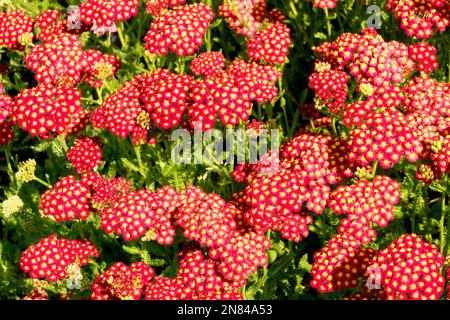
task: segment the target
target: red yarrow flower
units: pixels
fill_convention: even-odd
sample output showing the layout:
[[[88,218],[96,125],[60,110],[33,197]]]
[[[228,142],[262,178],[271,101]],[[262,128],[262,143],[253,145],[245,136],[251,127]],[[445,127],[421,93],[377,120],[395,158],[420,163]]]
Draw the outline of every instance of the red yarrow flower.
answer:
[[[108,233],[115,233],[118,235],[122,235],[125,241],[141,238],[145,241],[155,240],[158,244],[172,244],[175,233],[175,228],[172,221],[174,212],[176,208],[177,194],[173,188],[167,186],[160,189],[156,193],[146,190],[130,191],[120,196],[115,203],[100,213],[102,225],[102,230]]]
[[[33,36],[33,30],[34,20],[28,16],[25,12],[18,10],[12,10],[4,12],[0,12],[0,47],[5,46],[11,50],[19,50],[21,51],[25,49],[25,45],[31,43]]]
[[[241,121],[247,121],[251,112],[254,99],[259,103],[275,100],[278,91],[273,83],[277,81],[279,74],[273,66],[263,66],[253,62],[248,62],[241,59],[232,62],[225,71],[218,72],[203,79],[196,82],[190,92],[190,97],[191,103],[188,109],[188,115],[191,127],[199,127],[203,130],[213,129],[217,116],[219,116],[222,124],[236,125]]]
[[[340,186],[331,193],[328,203],[331,209],[337,214],[347,214],[351,217],[365,217],[368,221],[372,222],[382,228],[386,227],[388,223],[394,219],[394,214],[393,209],[400,199],[400,184],[386,176],[375,176],[372,181],[364,179],[358,180],[355,184],[347,186]]]
[[[191,70],[195,76],[205,75],[208,76],[213,75],[220,71],[224,69],[225,67],[226,60],[222,53],[218,52],[203,52],[196,57],[191,63]]]
[[[73,176],[67,176],[62,178],[59,182],[55,184],[53,188],[44,192],[41,198],[39,209],[42,215],[54,217],[56,221],[64,221],[78,219],[84,220],[87,219],[90,213],[90,209],[89,202],[91,194],[89,188],[86,183],[77,181],[77,179]]]
[[[39,33],[37,35],[37,39],[45,43],[51,43],[56,39],[70,34],[74,35],[78,35],[88,30],[87,26],[81,23],[81,20],[79,25],[71,25],[69,18],[65,19],[59,19],[63,16],[62,12],[55,9],[52,9],[43,11],[36,17],[35,22],[35,28],[39,29]]]
[[[159,55],[169,54],[169,50],[179,56],[193,55],[204,43],[203,35],[205,34],[214,16],[212,9],[208,6],[202,3],[196,3],[188,5],[181,6],[169,9],[160,15],[153,21],[147,34],[144,38],[145,48],[150,54]]]
[[[140,4],[139,0],[87,0],[80,4],[79,8],[81,21],[88,25],[93,25],[101,27],[110,27],[116,22],[120,22],[128,20],[138,14],[138,8]]]
[[[416,62],[418,70],[427,74],[429,74],[435,70],[439,69],[439,64],[437,60],[437,49],[428,43],[422,42],[408,47],[410,57]]]
[[[135,262],[128,266],[121,262],[117,262],[95,278],[91,288],[92,291],[91,296],[91,300],[139,300],[143,294],[143,291],[146,285],[154,275],[154,270],[149,266],[141,262]]]
[[[261,27],[263,22],[266,17],[266,13],[267,5],[265,0],[225,0],[219,8],[219,14],[237,34],[241,34],[251,38]]]
[[[115,177],[106,179],[99,174],[91,171],[86,173],[81,176],[81,181],[86,183],[89,186],[91,194],[90,201],[90,206],[92,211],[100,211],[105,208],[117,202],[119,198],[130,190],[132,185],[131,181],[121,177]]]
[[[445,6],[445,1],[432,1],[418,0],[410,1],[388,0],[386,4],[386,9],[394,14],[400,21],[400,26],[408,36],[414,36],[420,39],[428,38],[437,30],[441,32],[445,31],[450,22],[448,3]]]
[[[236,286],[224,279],[222,275],[218,273],[215,261],[205,257],[201,250],[195,246],[187,245],[179,252],[178,256],[180,261],[176,278],[159,277],[155,277],[148,283],[145,294],[145,300],[242,300],[242,295]]]
[[[337,0],[313,0],[313,6],[316,7],[323,9],[334,9],[336,6]]]
[[[13,124],[8,118],[10,115],[12,108],[12,103],[13,101],[11,97],[4,93],[3,85],[0,82],[0,145],[4,145],[8,143],[13,137]]]
[[[389,169],[396,163],[400,162],[403,156],[410,162],[416,162],[424,146],[420,143],[419,134],[403,114],[396,110],[392,111],[378,112],[370,114],[364,123],[350,133],[347,142],[350,150],[349,157],[349,161],[356,162],[362,166],[367,166],[373,161],[377,161],[383,169]]]
[[[260,63],[285,64],[289,52],[289,48],[292,44],[289,28],[283,23],[279,22],[275,22],[267,25],[261,30],[256,33],[247,43],[247,51],[248,57]]]
[[[379,270],[379,277],[383,290],[385,291],[387,300],[438,300],[444,292],[445,281],[441,273],[444,263],[444,258],[437,246],[425,242],[418,236],[409,234],[405,234],[393,242],[386,248],[377,254],[370,266],[374,270]],[[376,274],[370,273],[369,279],[376,278]]]
[[[45,43],[42,45],[34,46],[30,51],[28,55],[24,58],[27,68],[35,72],[35,77],[36,81],[49,85],[73,85],[79,82],[84,82],[94,87],[100,87],[106,78],[113,76],[120,66],[120,60],[111,55],[105,55],[99,51],[95,50],[82,51],[82,44],[76,35],[65,34],[59,37],[54,38],[52,42]]]
[[[46,238],[41,239],[38,243],[29,247],[22,253],[21,257],[20,266],[23,271],[29,274],[31,278],[44,278],[51,282],[55,282],[59,280],[66,279],[68,276],[67,268],[72,265],[80,267],[89,264],[89,258],[95,258],[99,256],[97,249],[89,241],[71,240],[63,238],[59,238],[54,234]]]
[[[152,15],[157,16],[162,13],[167,9],[170,7],[175,7],[186,3],[186,0],[148,0],[146,4],[146,12]]]
[[[78,174],[89,171],[93,170],[101,164],[103,155],[101,151],[102,145],[97,139],[83,136],[76,139],[73,146],[66,155],[66,158],[70,161],[73,168],[75,168]]]
[[[26,131],[32,136],[37,136],[44,139],[48,139],[60,135],[70,135],[79,132],[86,124],[89,111],[82,108],[81,97],[81,92],[76,88],[64,86],[58,87],[39,85],[39,86],[21,91],[19,95],[15,97],[11,110],[11,117],[12,121],[20,126],[20,128]]]
[[[159,69],[151,73],[138,76],[122,85],[117,92],[106,98],[101,106],[94,111],[91,120],[94,127],[106,129],[119,137],[124,138],[130,134],[134,144],[141,144],[153,141],[147,139],[147,134],[156,127],[162,128],[167,130],[178,125],[187,107],[188,93],[192,85],[193,79],[189,76],[175,74],[167,70]]]

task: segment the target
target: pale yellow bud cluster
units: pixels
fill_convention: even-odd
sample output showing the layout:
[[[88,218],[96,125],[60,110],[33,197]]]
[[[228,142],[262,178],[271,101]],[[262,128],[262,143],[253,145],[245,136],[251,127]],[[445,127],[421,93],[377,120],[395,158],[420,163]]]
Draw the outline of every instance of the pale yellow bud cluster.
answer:
[[[26,33],[21,34],[18,39],[20,44],[24,46],[29,45],[31,45],[33,41],[33,33],[29,32],[24,32]]]
[[[362,94],[368,97],[372,96],[374,92],[374,87],[369,83],[364,83],[360,85],[360,90]]]
[[[14,214],[18,212],[23,208],[24,204],[20,197],[16,195],[13,195],[13,196],[9,198],[2,203],[2,214],[5,219],[9,218]]]
[[[324,102],[319,98],[317,97],[314,98],[315,108],[319,111],[321,111],[325,106]]]
[[[325,62],[320,62],[316,63],[314,68],[315,72],[320,72],[329,71],[331,69],[331,65],[329,63]]]
[[[368,179],[372,178],[372,173],[368,168],[364,167],[359,167],[356,169],[355,176],[359,179]]]
[[[434,153],[438,153],[439,152],[443,149],[444,137],[440,136],[439,139],[439,140],[431,142],[431,149]]]
[[[29,159],[27,160],[19,163],[18,166],[18,170],[15,175],[17,180],[20,182],[26,183],[27,182],[32,181],[35,176],[36,162],[34,159]]]
[[[98,72],[96,76],[99,80],[104,80],[113,74],[113,67],[111,64],[102,62],[101,62],[94,64],[94,69]]]

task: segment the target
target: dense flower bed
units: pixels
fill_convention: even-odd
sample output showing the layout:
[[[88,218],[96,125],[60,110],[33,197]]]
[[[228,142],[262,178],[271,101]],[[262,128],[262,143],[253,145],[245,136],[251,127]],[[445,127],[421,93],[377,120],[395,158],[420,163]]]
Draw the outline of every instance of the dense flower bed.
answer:
[[[363,2],[330,1],[284,1],[248,0],[199,1],[133,0],[84,1],[77,7],[63,8],[58,2],[22,1],[2,5],[0,16],[0,268],[0,299],[83,299],[104,300],[127,299],[325,299],[433,300],[449,298],[450,209],[450,64],[448,27],[450,16],[449,1],[376,1],[382,26],[372,27]]]

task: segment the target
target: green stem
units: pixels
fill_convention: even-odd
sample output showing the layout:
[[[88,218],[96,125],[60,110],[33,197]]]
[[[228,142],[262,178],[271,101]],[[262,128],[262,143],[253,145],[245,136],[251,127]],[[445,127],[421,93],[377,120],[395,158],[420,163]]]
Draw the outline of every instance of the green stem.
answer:
[[[450,82],[450,63],[448,63],[448,77],[447,81]],[[448,51],[449,55],[449,60],[450,58],[450,50]],[[449,61],[448,59],[447,61]]]
[[[209,52],[212,50],[211,35],[211,30],[208,28],[205,34],[205,41],[206,51]]]
[[[263,293],[263,299],[266,300],[268,299],[268,289],[266,283],[267,285],[267,277],[268,271],[268,267],[267,265],[263,267],[263,278],[265,278],[266,279],[264,284]],[[271,230],[268,230],[266,233],[266,237],[270,240],[271,234]]]
[[[298,15],[298,13],[296,9],[295,5],[293,1],[289,1],[289,7],[294,17],[297,17]]]
[[[450,255],[450,219],[447,219],[447,224],[446,229],[447,233],[446,242],[447,245],[446,250],[446,256]]]
[[[100,88],[95,87],[97,88],[95,88],[98,98],[98,100],[97,98],[99,104],[102,104],[103,100],[102,95],[102,89]]]
[[[328,38],[331,38],[331,25],[329,17],[329,13],[327,8],[324,9],[326,19],[326,23]]]
[[[289,122],[286,110],[286,108],[283,104],[282,108],[283,112],[283,116],[286,128],[286,132],[289,132]]]
[[[146,173],[145,175],[145,170],[142,162],[140,150],[140,146],[137,146],[133,144],[133,148],[136,155],[136,156],[138,163],[139,171],[141,175],[145,178],[147,178]]]
[[[69,149],[66,142],[65,137],[64,135],[60,135],[55,139],[57,139],[63,149],[64,152],[67,153]]]
[[[150,61],[147,55],[144,52],[144,60],[147,66],[147,67],[150,71],[154,71],[156,69],[155,66],[154,62],[150,62]],[[144,72],[147,72],[147,70],[144,70]]]
[[[447,230],[445,230],[444,223],[445,223],[446,211],[445,202],[446,200],[445,193],[442,193],[441,201],[442,199],[441,206],[441,215],[439,227],[440,233],[440,252],[444,254],[444,250],[446,242],[445,233],[449,231]]]
[[[45,186],[50,189],[52,188],[52,184],[51,186],[50,184],[35,176],[34,176],[33,180],[40,183],[41,184]]]
[[[127,47],[127,43],[125,41],[122,31],[123,24],[121,23],[118,27],[117,25],[117,29],[118,35],[122,46],[122,50],[123,49],[125,50]]]
[[[371,178],[373,179],[375,177],[377,169],[378,163],[376,160],[373,164],[372,169]]]
[[[336,118],[333,117],[331,120],[331,125],[333,133],[333,134],[335,137],[339,137],[338,134],[336,126]]]
[[[7,168],[8,174],[10,178],[11,181],[14,181],[15,177],[14,172],[12,168],[11,159],[11,154],[9,149],[6,149],[5,152],[5,156],[7,164]]]
[[[417,205],[418,197],[417,193],[416,194],[416,196],[414,200],[414,205],[410,219],[411,223],[411,233],[414,234],[415,234],[416,226],[416,209]],[[415,191],[417,192],[417,191],[417,187],[416,186]]]
[[[266,276],[268,272],[268,270],[267,265],[263,267],[263,275]],[[268,230],[266,233],[266,237],[270,240],[271,234],[271,230]]]

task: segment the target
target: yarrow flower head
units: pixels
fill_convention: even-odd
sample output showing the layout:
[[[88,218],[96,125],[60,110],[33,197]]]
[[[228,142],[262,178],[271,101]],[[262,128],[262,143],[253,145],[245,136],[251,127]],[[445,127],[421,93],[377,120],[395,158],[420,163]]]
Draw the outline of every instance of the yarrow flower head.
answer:
[[[47,84],[64,84],[62,83],[73,84],[81,80],[81,72],[85,66],[83,64],[83,54],[81,41],[74,35],[66,35],[55,39],[51,42],[33,47],[24,59],[26,63],[27,68],[35,72],[35,77],[36,81]]]
[[[376,253],[376,251],[370,248],[346,250],[346,240],[338,236],[331,239],[328,243],[326,249],[315,255],[315,260],[312,271],[313,280],[310,285],[322,293],[331,292],[337,290],[350,289],[358,287],[361,278],[364,277],[371,261]],[[337,239],[341,240],[338,245]],[[348,244],[352,243],[347,240]]]
[[[20,266],[24,272],[29,273],[31,278],[44,279],[53,282],[68,278],[67,267],[75,263],[80,267],[89,264],[89,258],[99,257],[99,253],[95,247],[88,241],[70,240],[63,238],[59,238],[54,234],[46,238],[41,239],[38,243],[29,247],[23,252],[21,257]]]
[[[192,85],[193,79],[189,76],[175,74],[167,70],[159,69],[151,73],[138,76],[121,86],[117,92],[105,99],[102,105],[94,111],[91,121],[94,126],[98,128],[103,127],[119,137],[124,138],[130,134],[134,143],[139,144],[149,142],[146,135],[156,126],[167,130],[178,125],[187,107],[188,92]]]
[[[309,82],[308,86],[314,90],[317,98],[319,98],[321,102],[329,108],[330,112],[337,114],[345,106],[345,102],[347,98],[347,92],[348,88],[347,83],[350,79],[350,76],[345,72],[337,70],[328,70],[320,68],[322,71],[312,73],[309,78]]]
[[[29,159],[27,160],[19,163],[18,166],[18,170],[15,174],[16,179],[20,182],[25,183],[32,181],[35,176],[35,172],[37,163],[34,159]]]
[[[286,19],[285,15],[279,10],[275,8],[267,12],[267,4],[265,0],[225,0],[219,8],[219,14],[229,25],[232,30],[238,34],[244,35],[247,37],[252,37],[261,27],[264,22],[272,23],[275,22],[281,22]]]
[[[374,29],[364,29],[361,34],[355,34],[345,33],[341,35],[333,42],[326,42],[313,50],[319,55],[319,61],[326,62],[330,64],[332,68],[341,71],[347,70],[359,83],[367,82],[373,85],[375,89],[381,89],[388,84],[401,84],[409,74],[413,72],[416,65],[414,60],[409,56],[409,47],[402,43],[395,41],[386,42]]]
[[[82,79],[84,83],[86,83],[92,87],[96,87],[99,88],[105,83],[106,79],[114,76],[121,65],[121,60],[113,55],[106,55],[99,51],[95,50],[85,50],[84,53],[84,58],[86,66],[82,72]]]
[[[334,235],[322,249],[314,254],[314,261],[311,272],[312,277],[311,286],[315,288],[320,292],[329,292],[339,289],[347,289],[357,287],[361,277],[365,276],[365,271],[374,254],[373,249],[361,249],[363,245],[367,245],[378,236],[376,232],[372,227],[371,222],[382,228],[386,227],[387,223],[394,218],[393,206],[400,200],[400,184],[385,176],[377,176],[371,181],[363,179],[350,186],[340,186],[330,194],[329,207],[337,214],[348,213],[347,217],[342,220],[338,229],[338,234]]]
[[[59,182],[55,184],[53,188],[44,192],[41,198],[39,210],[44,215],[53,217],[57,221],[64,221],[76,219],[80,219],[84,220],[87,219],[90,213],[89,206],[90,191],[88,187],[84,182],[78,182],[74,176],[67,176],[62,178]]]
[[[351,217],[363,216],[369,221],[383,228],[387,226],[388,222],[392,221],[394,218],[393,206],[397,204],[400,199],[400,184],[386,176],[375,176],[372,181],[364,179],[358,180],[355,184],[347,186],[340,186],[331,193],[329,200],[329,207],[337,214],[347,214]]]
[[[13,137],[13,123],[9,119],[12,107],[12,103],[13,99],[7,95],[4,91],[3,85],[0,82],[0,145],[4,145],[8,143]]]
[[[311,286],[315,288],[320,292],[329,292],[339,289],[346,289],[355,287],[359,284],[359,279],[367,268],[369,259],[375,254],[369,249],[361,249],[362,246],[367,245],[378,235],[371,225],[372,222],[383,228],[394,218],[393,207],[400,199],[400,185],[388,177],[382,176],[376,176],[372,182],[363,179],[350,186],[341,186],[332,192],[329,199],[329,206],[337,214],[348,213],[347,217],[342,219],[337,234],[332,237],[322,249],[314,254],[314,261],[311,272],[312,277]]]
[[[247,232],[243,234],[236,234],[233,236],[224,244],[210,249],[209,254],[210,258],[217,260],[217,269],[223,277],[234,284],[235,286],[240,287],[246,283],[246,279],[253,273],[257,271],[257,268],[267,266],[269,261],[266,252],[270,248],[271,242],[264,234],[253,232]]]
[[[386,9],[394,14],[400,21],[400,26],[408,36],[414,36],[420,39],[428,38],[437,30],[441,32],[445,31],[450,22],[448,3],[446,5],[445,1],[434,1],[418,0],[410,1],[388,0],[386,4]]]
[[[146,285],[154,275],[154,270],[149,266],[141,262],[135,262],[128,266],[121,262],[118,262],[114,264],[101,274],[96,277],[91,287],[92,292],[91,297],[92,300],[139,300],[143,294],[143,291]]]
[[[191,69],[194,75],[197,76],[204,75],[208,76],[213,75],[224,69],[225,67],[226,60],[222,53],[218,52],[203,52],[196,57],[191,63]]]
[[[214,15],[212,9],[208,6],[202,3],[193,4],[181,6],[169,9],[157,17],[151,24],[150,29],[144,38],[145,44],[145,48],[150,53],[156,55],[163,55],[168,54],[170,50],[179,56],[193,55],[204,42],[203,35],[205,34]]]
[[[30,44],[33,37],[33,30],[34,20],[28,16],[25,12],[18,10],[13,10],[5,12],[0,12],[0,47],[5,46],[11,50],[25,50],[25,45]]]
[[[55,39],[63,37],[67,35],[78,35],[88,30],[87,26],[81,23],[75,27],[72,27],[70,23],[69,17],[61,19],[64,14],[60,11],[55,9],[50,9],[41,12],[35,19],[35,26],[39,31],[36,38],[44,43],[50,43],[56,40]]]
[[[186,3],[186,0],[147,0],[146,7],[146,12],[152,15],[157,16],[164,12],[170,7],[174,7],[182,5]]]
[[[303,210],[302,205],[306,202],[306,208],[317,214],[322,213],[326,206],[331,190],[330,185],[340,182],[346,177],[353,176],[354,167],[345,156],[346,148],[342,141],[325,136],[306,133],[301,134],[281,147],[279,163],[275,170],[265,173],[265,164],[261,162],[252,165],[244,164],[238,165],[232,175],[238,182],[245,182],[246,187],[237,199],[245,208],[243,215],[245,222],[253,227],[258,231],[264,232],[270,229],[280,231],[284,237],[294,241],[299,241],[309,234],[308,226],[313,220],[311,216]]]
[[[24,204],[20,197],[16,195],[14,195],[3,201],[2,206],[2,212],[3,218],[8,219],[18,212],[23,208]]]
[[[237,228],[235,220],[236,209],[226,205],[226,203],[219,195],[211,193],[206,194],[200,188],[192,187],[188,187],[181,193],[179,198],[181,202],[175,215],[176,223],[183,231],[184,236],[199,243],[200,245],[209,247],[222,245],[230,240],[229,238]]]
[[[140,2],[139,0],[87,0],[80,4],[79,8],[81,21],[88,25],[93,25],[101,27],[110,27],[117,22],[121,22],[129,19],[138,14],[138,9]]]
[[[263,63],[284,64],[286,61],[290,46],[292,45],[289,28],[283,23],[279,22],[276,22],[266,25],[263,29],[259,31],[252,37],[250,39],[247,44],[247,51],[248,57],[258,62]]]
[[[251,112],[254,100],[260,103],[275,100],[278,91],[273,83],[277,81],[279,74],[274,67],[269,65],[263,66],[256,63],[238,59],[229,64],[227,70],[208,76],[201,80],[196,82],[190,92],[190,97],[191,103],[188,109],[188,115],[190,123],[192,127],[196,126],[203,130],[208,130],[213,128],[218,115],[222,124],[236,125],[241,121],[247,121]]]
[[[46,291],[47,285],[48,287],[48,282],[44,280],[33,279],[33,285],[34,289],[26,296],[21,300],[48,300],[48,294]]]
[[[89,111],[82,108],[81,97],[81,92],[77,89],[65,86],[55,87],[40,85],[33,88],[23,90],[15,99],[12,105],[12,120],[32,136],[38,136],[44,139],[48,139],[55,136],[64,134],[69,135],[74,134],[83,129],[87,121],[86,120]]]
[[[36,81],[49,85],[73,85],[79,82],[84,82],[94,87],[100,87],[106,78],[113,76],[120,66],[120,60],[111,55],[105,55],[101,52],[96,50],[83,50],[81,42],[76,35],[65,34],[55,38],[50,42],[35,46],[31,49],[28,55],[24,59],[28,68],[36,73],[35,77]]]
[[[91,171],[82,175],[81,181],[87,184],[90,189],[91,196],[89,200],[90,202],[90,209],[95,212],[100,211],[105,208],[117,202],[121,195],[127,193],[131,188],[131,181],[121,177],[114,177],[106,179],[101,175],[97,173]]]
[[[85,172],[93,170],[99,165],[101,164],[103,155],[101,149],[102,145],[97,139],[84,136],[76,139],[73,146],[66,155],[66,157],[71,163],[72,167],[74,167],[79,174]]]
[[[334,9],[336,6],[337,0],[313,0],[313,6],[316,7],[323,9]]]
[[[386,300],[438,300],[443,293],[445,282],[444,277],[440,274],[444,264],[444,258],[437,246],[427,243],[417,236],[409,234],[405,234],[393,242],[386,248],[378,253],[370,265],[372,269],[379,268],[382,288],[386,294]],[[373,273],[368,277],[376,277]]]
[[[426,184],[430,184],[435,180],[436,176],[431,166],[426,164],[421,164],[419,167],[417,172],[416,173],[416,179]]]
[[[187,244],[178,254],[180,262],[176,278],[159,277],[154,277],[148,284],[145,293],[146,300],[209,300],[238,300],[242,299],[242,295],[239,291],[238,287],[226,280],[217,271],[216,264],[214,260],[205,257],[201,250],[194,245]]]
[[[357,287],[359,283],[359,278],[363,275],[369,264],[371,258],[374,254],[373,250],[367,249],[360,249],[362,243],[350,235],[344,233],[333,236],[321,250],[314,253],[314,262],[312,266],[311,273],[312,278],[310,285],[321,293],[330,292],[340,289],[348,289]]]
[[[415,44],[408,47],[409,51],[409,56],[416,62],[418,70],[427,74],[429,74],[435,70],[439,69],[439,64],[437,60],[437,49],[428,43],[423,42],[421,43]]]
[[[353,162],[355,161],[362,166],[367,166],[373,161],[378,161],[382,168],[388,169],[401,160],[403,156],[410,162],[418,161],[419,155],[423,151],[423,147],[419,140],[419,134],[403,114],[395,110],[395,112],[381,112],[370,114],[368,119],[361,125],[350,133],[348,139],[348,144],[350,151],[349,156],[349,160]]]
[[[33,289],[29,294],[22,299],[23,300],[49,300],[48,293],[44,290],[46,289]]]
[[[122,235],[125,241],[141,238],[145,240],[154,240],[160,244],[172,244],[175,233],[175,228],[172,221],[173,216],[177,199],[177,193],[172,187],[163,187],[155,193],[147,190],[130,191],[120,196],[115,203],[101,212],[100,216],[102,224],[102,230],[108,233],[115,233],[118,235]]]
[[[448,284],[447,287],[447,299],[450,299],[450,268],[448,267],[447,266],[446,273],[446,279]]]

